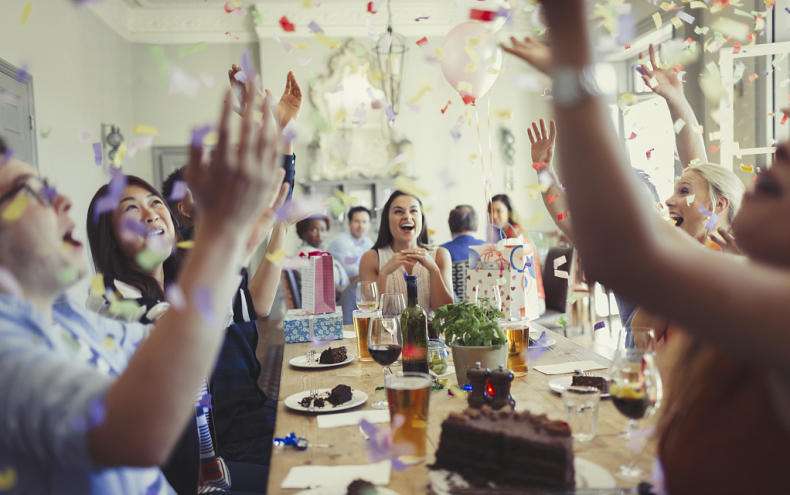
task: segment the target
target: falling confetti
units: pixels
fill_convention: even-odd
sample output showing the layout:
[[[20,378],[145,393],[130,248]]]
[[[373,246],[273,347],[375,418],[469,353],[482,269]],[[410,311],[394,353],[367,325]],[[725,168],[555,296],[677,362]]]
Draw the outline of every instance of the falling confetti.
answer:
[[[0,266],[0,286],[3,290],[9,294],[19,297],[24,297],[21,285],[19,283],[16,278],[7,268]]]
[[[428,41],[427,37],[424,36],[415,42],[419,46],[423,46],[427,44],[428,42]]]
[[[322,33],[316,33],[315,37],[318,41],[327,46],[331,50],[333,50],[342,44],[338,40],[331,38],[327,36]]]
[[[57,272],[56,277],[58,281],[61,286],[65,286],[70,284],[76,281],[79,277],[79,273],[77,267],[67,267],[62,269]]]
[[[17,221],[24,213],[29,203],[29,196],[26,194],[17,194],[14,198],[2,212],[2,219],[9,222]]]
[[[266,253],[265,258],[269,261],[274,264],[278,264],[285,258],[286,254],[283,249],[279,249],[273,253]]]
[[[27,3],[23,9],[21,17],[20,22],[21,25],[25,25],[27,22],[31,14],[32,10],[33,2],[31,1]]]
[[[101,166],[103,162],[103,155],[102,146],[100,142],[96,142],[92,144],[94,155],[94,161],[96,166]]]
[[[93,297],[101,297],[105,292],[104,278],[102,274],[96,274],[91,278],[90,292]]]
[[[314,21],[311,21],[308,25],[308,27],[312,33],[324,33],[323,29]]]
[[[378,10],[378,2],[370,1],[368,1],[367,6],[367,12],[371,14],[376,14]]]
[[[145,135],[149,135],[154,136],[158,134],[158,130],[151,126],[138,124],[134,126],[132,132],[135,134]]]
[[[284,32],[294,32],[295,28],[294,24],[290,22],[286,16],[282,16],[279,20],[279,23]]]
[[[686,197],[686,202],[689,206],[694,202],[695,198],[695,194],[691,194]]]
[[[45,139],[49,137],[52,131],[52,128],[47,128],[49,129],[43,130],[43,129],[39,131],[39,134],[42,139]]]
[[[195,245],[195,244],[194,240],[185,240],[177,243],[176,246],[180,249],[193,249]]]
[[[165,292],[165,298],[168,303],[174,308],[178,310],[183,310],[186,306],[186,300],[182,291],[179,285],[175,283],[171,283],[166,287]]]
[[[13,467],[9,466],[0,472],[0,492],[9,491],[13,490],[17,485],[17,475],[16,471]]]
[[[199,287],[194,290],[193,296],[194,304],[205,323],[212,324],[216,322],[216,316],[213,309],[212,296],[212,292],[210,288],[204,287]]]
[[[603,321],[598,321],[594,326],[594,330],[597,330],[595,331],[602,329],[606,327],[606,323]]]

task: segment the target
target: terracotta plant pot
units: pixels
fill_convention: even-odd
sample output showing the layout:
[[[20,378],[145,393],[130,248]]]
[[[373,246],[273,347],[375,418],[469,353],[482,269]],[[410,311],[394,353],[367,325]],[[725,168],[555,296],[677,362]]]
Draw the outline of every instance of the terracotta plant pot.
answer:
[[[483,369],[488,368],[492,370],[497,369],[500,365],[507,366],[507,353],[508,349],[507,345],[503,345],[498,348],[495,346],[462,346],[453,344],[451,346],[457,381],[458,385],[462,386],[468,383],[467,375],[467,371],[474,368],[476,363],[480,362]]]

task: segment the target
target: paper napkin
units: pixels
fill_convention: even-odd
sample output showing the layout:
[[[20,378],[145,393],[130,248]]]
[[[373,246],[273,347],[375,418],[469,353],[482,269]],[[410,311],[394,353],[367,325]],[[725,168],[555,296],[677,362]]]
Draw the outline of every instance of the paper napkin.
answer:
[[[359,424],[360,420],[364,418],[371,423],[385,423],[390,421],[389,410],[365,410],[342,413],[317,416],[318,428],[329,428],[347,426],[355,426]]]
[[[358,478],[364,479],[376,485],[389,485],[391,468],[390,461],[386,460],[373,464],[328,466],[310,465],[292,467],[280,487],[292,489],[301,488],[311,488],[321,486],[346,486],[352,481]]]
[[[609,366],[590,360],[585,361],[577,361],[551,365],[543,365],[535,366],[532,368],[544,374],[550,375],[572,373],[579,368],[584,371],[605,369]]]

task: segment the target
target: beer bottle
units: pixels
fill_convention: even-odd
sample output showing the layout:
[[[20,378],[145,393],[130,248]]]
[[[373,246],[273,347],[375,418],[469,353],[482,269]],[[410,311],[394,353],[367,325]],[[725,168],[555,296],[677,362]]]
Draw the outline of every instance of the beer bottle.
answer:
[[[427,354],[428,333],[427,328],[427,316],[425,311],[418,303],[418,285],[417,277],[413,275],[405,275],[408,300],[407,306],[401,316],[401,327],[403,334],[402,363],[404,371],[412,371],[428,373],[429,369]]]

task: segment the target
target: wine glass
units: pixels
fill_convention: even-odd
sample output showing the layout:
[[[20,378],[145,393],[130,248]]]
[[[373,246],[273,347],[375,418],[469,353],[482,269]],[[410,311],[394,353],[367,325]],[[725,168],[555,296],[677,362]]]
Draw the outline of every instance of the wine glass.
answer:
[[[401,353],[402,347],[402,338],[399,326],[399,317],[395,316],[381,316],[371,320],[368,337],[368,349],[371,356],[378,364],[382,365],[385,376],[392,373],[389,366],[397,360]],[[388,405],[387,401],[383,400],[371,404],[371,407],[378,409],[386,409]]]
[[[377,283],[374,281],[360,281],[356,288],[356,302],[358,308],[364,311],[375,311],[378,307],[378,294]]]
[[[661,379],[655,360],[655,339],[653,329],[644,327],[633,327],[631,331],[621,330],[618,340],[618,347],[609,370],[609,386],[612,403],[620,413],[629,418],[629,449],[631,453],[631,460],[629,464],[621,466],[618,476],[628,481],[639,480],[645,475],[644,471],[635,466],[636,456],[644,445],[637,437],[639,419],[652,416],[660,406],[663,392]]]
[[[400,293],[382,293],[380,300],[380,308],[383,316],[399,318],[406,307],[404,296]]]

